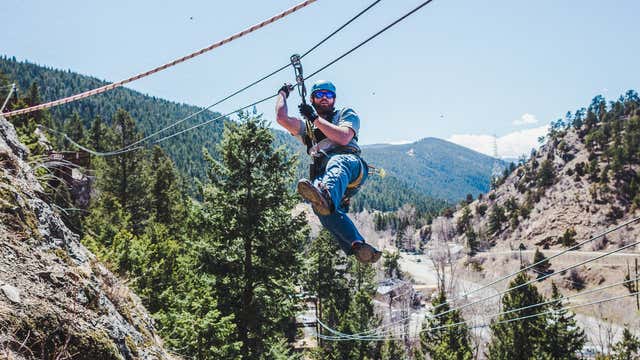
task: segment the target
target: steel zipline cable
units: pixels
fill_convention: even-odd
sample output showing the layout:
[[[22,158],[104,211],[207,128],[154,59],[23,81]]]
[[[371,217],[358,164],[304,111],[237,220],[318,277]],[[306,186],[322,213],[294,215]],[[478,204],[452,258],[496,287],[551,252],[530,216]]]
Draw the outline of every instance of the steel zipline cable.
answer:
[[[164,70],[208,52],[247,35],[287,16],[317,1],[318,0],[306,0],[265,20],[197,51],[142,73],[133,76],[123,80],[77,94],[53,101],[18,110],[11,111],[0,115],[7,117],[24,114],[34,111],[41,110],[82,99],[108,91]]]
[[[373,35],[358,44],[315,71],[305,78],[305,80],[310,78],[316,75],[342,59],[389,29],[416,12],[434,0],[427,0],[409,12],[402,16]],[[152,144],[156,144],[183,133],[208,124],[212,122],[241,111],[274,98],[279,94],[274,94],[231,112],[199,124],[194,125],[177,133],[164,137],[153,142]],[[355,19],[354,18],[328,36],[301,56],[305,56],[316,48]],[[376,1],[356,16],[359,16],[378,2]]]
[[[100,152],[90,149],[79,144],[71,139],[65,134],[59,131],[44,127],[43,128],[49,131],[54,132],[62,136],[73,145],[95,156],[110,156],[119,155],[131,151],[139,150],[144,147],[138,145],[161,133],[173,128],[186,121],[222,103],[286,69],[292,64],[288,63],[269,73],[208,106],[190,114],[169,125],[154,132],[122,148],[116,150],[105,152]],[[345,28],[376,5],[383,0],[375,0],[365,8],[351,18],[320,41],[303,53],[299,58],[303,58],[315,50],[339,32]],[[222,116],[216,117],[213,121],[223,119],[228,116],[275,97],[273,96],[243,107]],[[178,133],[164,137],[163,141],[178,135]],[[161,141],[156,141],[151,144],[156,144]],[[207,124],[212,121],[208,121]]]
[[[166,131],[212,108],[241,93],[288,68],[292,64],[288,63],[256,80],[212,104],[181,119],[168,126],[158,130],[151,134],[121,149],[121,150],[138,145],[138,144],[147,140],[162,132]],[[383,0],[376,0],[369,5],[354,16],[305,52],[300,57],[301,59],[312,52],[323,44],[336,34],[342,30],[376,5]],[[243,108],[243,110],[251,106],[251,105]]]
[[[452,312],[466,308],[507,293],[524,286],[529,285],[539,280],[543,280],[556,275],[610,255],[640,244],[640,241],[638,241],[608,252],[558,271],[555,272],[513,287],[497,293],[457,307],[452,308],[436,315],[430,318],[437,318]],[[595,236],[545,259],[523,268],[518,271],[512,273],[504,276],[490,283],[466,293],[461,296],[456,298],[456,300],[467,298],[468,295],[490,287],[498,283],[511,277],[533,268],[538,265],[562,255],[583,245],[596,240],[621,228],[639,221],[640,217],[636,217],[619,225],[605,231]],[[372,334],[405,321],[409,318],[405,318],[362,332],[351,334],[336,332],[346,338],[355,338]],[[451,303],[451,301],[446,301],[441,304],[437,305],[434,310]],[[335,330],[325,327],[326,330],[333,333]]]
[[[400,22],[416,12],[426,5],[432,2],[434,0],[427,0],[409,12],[405,14],[373,35],[366,39],[320,68],[307,77],[307,79],[316,75],[350,54]],[[251,107],[262,103],[274,98],[279,94],[274,94],[223,115],[192,126],[188,128],[154,141],[150,144],[156,144],[174,137],[188,131],[190,131],[210,123],[214,121],[222,119],[228,116],[239,112]],[[130,151],[134,151],[131,149],[120,149],[106,154],[117,155]],[[77,142],[71,141],[74,146],[78,146]],[[333,34],[321,41],[321,43],[333,35]],[[335,33],[343,28],[343,26],[336,31],[333,32]],[[318,45],[311,49],[315,49]]]

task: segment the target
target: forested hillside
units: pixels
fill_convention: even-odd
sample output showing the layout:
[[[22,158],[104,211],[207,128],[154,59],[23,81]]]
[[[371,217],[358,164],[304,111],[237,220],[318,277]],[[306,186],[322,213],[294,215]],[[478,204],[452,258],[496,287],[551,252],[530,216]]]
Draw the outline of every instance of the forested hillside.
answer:
[[[111,125],[118,109],[123,109],[135,120],[137,129],[143,134],[149,134],[200,109],[191,105],[177,103],[145,95],[127,88],[119,88],[112,91],[80,101],[56,107],[50,110],[51,126],[72,136],[82,131],[77,126],[81,124],[85,132],[89,132],[97,117],[107,126]],[[26,62],[19,62],[14,58],[0,57],[0,74],[4,74],[5,81],[15,81],[20,90],[18,98],[30,98],[29,102],[35,104],[67,96],[106,84],[101,80],[72,72],[53,69]],[[223,121],[216,121],[195,131],[191,131],[161,143],[162,147],[174,161],[187,186],[192,189],[192,179],[205,180],[207,166],[201,149],[206,148],[216,157],[216,145],[220,143]],[[428,192],[429,188],[414,187],[400,180],[406,175],[402,172],[397,172],[385,180],[371,178],[372,187],[365,187],[362,192],[363,196],[356,203],[354,209],[359,210],[364,209],[395,210],[405,203],[411,203],[423,212],[440,210],[444,204]],[[274,130],[274,144],[285,145],[290,152],[298,154],[300,162],[297,168],[297,177],[306,176],[307,161],[303,146],[286,132]],[[163,136],[218,116],[215,112],[205,111],[171,130]],[[100,151],[107,151],[119,148],[118,143],[108,147],[95,146],[100,144],[82,143]],[[0,90],[3,100],[9,90],[5,88]]]
[[[397,177],[410,188],[418,192],[430,195],[435,198],[446,199],[452,202],[460,201],[468,194],[476,195],[489,190],[491,171],[494,162],[493,158],[444,140],[433,138],[426,138],[414,143],[399,145],[388,145],[384,144],[367,146],[363,147],[363,156],[371,163],[384,168],[392,176]]]
[[[59,106],[50,110],[54,128],[62,130],[76,112],[85,128],[89,128],[95,118],[100,116],[107,125],[111,124],[112,120],[118,109],[124,109],[134,118],[140,131],[145,134],[149,134],[160,128],[168,125],[200,109],[195,106],[173,102],[142,94],[126,88],[118,88],[106,93],[79,101]],[[38,102],[44,102],[68,96],[107,84],[107,82],[88,76],[66,71],[49,68],[26,62],[19,62],[14,58],[0,57],[0,71],[9,79],[16,82],[22,96],[27,93],[32,86],[36,85],[39,96]],[[205,178],[206,163],[200,150],[204,147],[213,151],[221,138],[223,121],[216,121],[195,131],[191,131],[162,143],[163,149],[169,154],[186,178]],[[216,112],[206,111],[197,115],[163,135],[168,135],[173,132],[218,116]]]

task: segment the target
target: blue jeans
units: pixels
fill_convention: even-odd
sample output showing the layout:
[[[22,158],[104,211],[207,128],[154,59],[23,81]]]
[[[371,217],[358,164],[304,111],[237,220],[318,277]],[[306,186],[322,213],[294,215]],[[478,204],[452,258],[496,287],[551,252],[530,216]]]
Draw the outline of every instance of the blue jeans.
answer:
[[[349,210],[341,207],[341,201],[345,195],[350,197],[354,195],[364,183],[368,176],[368,169],[357,155],[350,154],[336,154],[330,156],[324,173],[312,180],[316,188],[320,182],[328,189],[334,204],[335,211],[331,215],[323,216],[316,213],[322,224],[334,237],[343,251],[348,255],[352,254],[351,244],[355,241],[364,241],[364,239],[346,213]],[[347,185],[351,183],[357,179],[361,171],[364,171],[362,179],[358,187],[351,189],[347,189]]]

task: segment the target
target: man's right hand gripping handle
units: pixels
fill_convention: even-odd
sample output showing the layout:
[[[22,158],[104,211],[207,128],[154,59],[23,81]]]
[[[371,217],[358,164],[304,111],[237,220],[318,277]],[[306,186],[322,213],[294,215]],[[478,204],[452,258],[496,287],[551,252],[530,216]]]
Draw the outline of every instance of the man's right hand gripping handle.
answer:
[[[278,94],[283,93],[285,98],[288,98],[289,95],[291,90],[293,90],[293,86],[290,84],[285,83],[278,91]]]

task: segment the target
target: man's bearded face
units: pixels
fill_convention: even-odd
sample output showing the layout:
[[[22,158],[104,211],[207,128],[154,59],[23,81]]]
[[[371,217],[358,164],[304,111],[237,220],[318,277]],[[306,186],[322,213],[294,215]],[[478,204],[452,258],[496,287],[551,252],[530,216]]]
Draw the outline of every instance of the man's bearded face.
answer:
[[[335,97],[331,99],[330,99],[325,96],[324,96],[319,99],[314,96],[312,96],[312,104],[316,110],[319,114],[330,114],[334,111]]]

